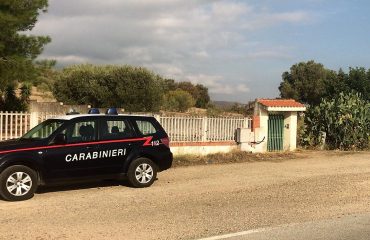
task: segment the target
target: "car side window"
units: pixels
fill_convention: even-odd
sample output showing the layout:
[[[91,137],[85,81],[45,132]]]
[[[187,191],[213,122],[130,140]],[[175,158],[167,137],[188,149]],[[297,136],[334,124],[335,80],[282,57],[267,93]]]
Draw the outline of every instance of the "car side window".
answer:
[[[95,141],[96,139],[97,131],[96,122],[94,121],[79,121],[81,122],[76,122],[68,126],[63,132],[66,136],[67,142],[70,143],[84,142]]]
[[[109,120],[102,120],[101,122],[100,137],[101,140],[112,140],[117,139],[130,138],[134,136],[132,129],[130,127],[125,120],[111,120],[107,119]]]
[[[148,135],[156,134],[157,130],[153,124],[153,123],[147,120],[135,120],[137,127],[141,134],[145,136]]]

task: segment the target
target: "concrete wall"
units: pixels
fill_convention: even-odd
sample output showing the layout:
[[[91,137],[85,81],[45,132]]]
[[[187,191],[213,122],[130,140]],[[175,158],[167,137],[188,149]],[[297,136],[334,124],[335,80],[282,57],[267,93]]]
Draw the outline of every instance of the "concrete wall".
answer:
[[[216,142],[208,143],[201,142],[197,143],[174,143],[170,145],[171,152],[176,156],[183,155],[203,155],[221,153],[227,153],[238,149],[238,146],[233,142]]]
[[[64,105],[63,103],[57,102],[44,102],[30,101],[29,108],[29,112],[39,112],[43,113],[44,112],[51,113],[55,113],[63,115],[67,113],[72,109],[80,113],[88,113],[90,106],[88,105]],[[105,113],[105,112],[107,108],[99,108],[100,113]],[[118,113],[123,113],[124,109],[120,108],[116,109],[120,112]]]
[[[284,114],[285,118],[284,119],[284,135],[283,146],[285,151],[292,151],[296,149],[297,128],[297,112],[288,112]]]
[[[87,113],[89,108],[88,109],[88,105],[63,105],[62,103],[56,102],[41,102],[31,101],[29,107],[29,112],[51,112],[61,114],[66,114],[71,108],[81,113]]]
[[[263,137],[265,139],[263,142],[255,146],[257,152],[266,152],[267,150],[268,127],[268,114],[269,114],[260,104],[256,104],[254,111],[254,115],[259,116],[260,124],[258,125],[260,125],[259,129],[255,129],[255,141],[257,142],[262,141]]]

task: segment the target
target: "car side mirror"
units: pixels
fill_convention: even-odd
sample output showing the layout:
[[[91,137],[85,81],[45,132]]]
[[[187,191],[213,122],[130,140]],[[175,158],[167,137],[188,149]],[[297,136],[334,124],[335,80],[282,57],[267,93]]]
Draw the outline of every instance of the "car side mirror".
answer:
[[[60,133],[56,135],[53,142],[55,144],[65,144],[66,142],[66,135],[61,133]]]

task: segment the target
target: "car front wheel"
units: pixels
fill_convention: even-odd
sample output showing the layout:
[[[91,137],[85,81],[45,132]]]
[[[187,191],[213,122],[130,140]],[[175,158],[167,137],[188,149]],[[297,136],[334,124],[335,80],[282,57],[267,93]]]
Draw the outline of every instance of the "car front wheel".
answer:
[[[37,188],[38,180],[36,172],[28,167],[21,165],[15,165],[9,167],[3,171],[0,175],[0,194],[5,200],[12,201],[19,201],[26,200],[32,198]]]
[[[130,182],[132,186],[139,188],[148,187],[152,185],[156,178],[157,174],[157,167],[150,159],[144,158],[138,158],[133,161],[130,165],[127,173],[129,182]]]

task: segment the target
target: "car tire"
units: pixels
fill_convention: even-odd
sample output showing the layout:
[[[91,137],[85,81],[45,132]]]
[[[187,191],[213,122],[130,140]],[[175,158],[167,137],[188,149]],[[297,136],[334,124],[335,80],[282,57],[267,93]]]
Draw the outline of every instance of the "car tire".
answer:
[[[29,199],[33,197],[36,190],[38,186],[38,178],[36,172],[30,168],[22,165],[16,165],[6,168],[0,175],[0,194],[5,200],[10,201],[21,201]]]
[[[155,180],[157,175],[157,166],[150,159],[144,158],[139,158],[132,161],[132,162],[129,167],[128,170],[127,174],[129,183],[134,187],[138,188],[142,188],[151,186]]]

